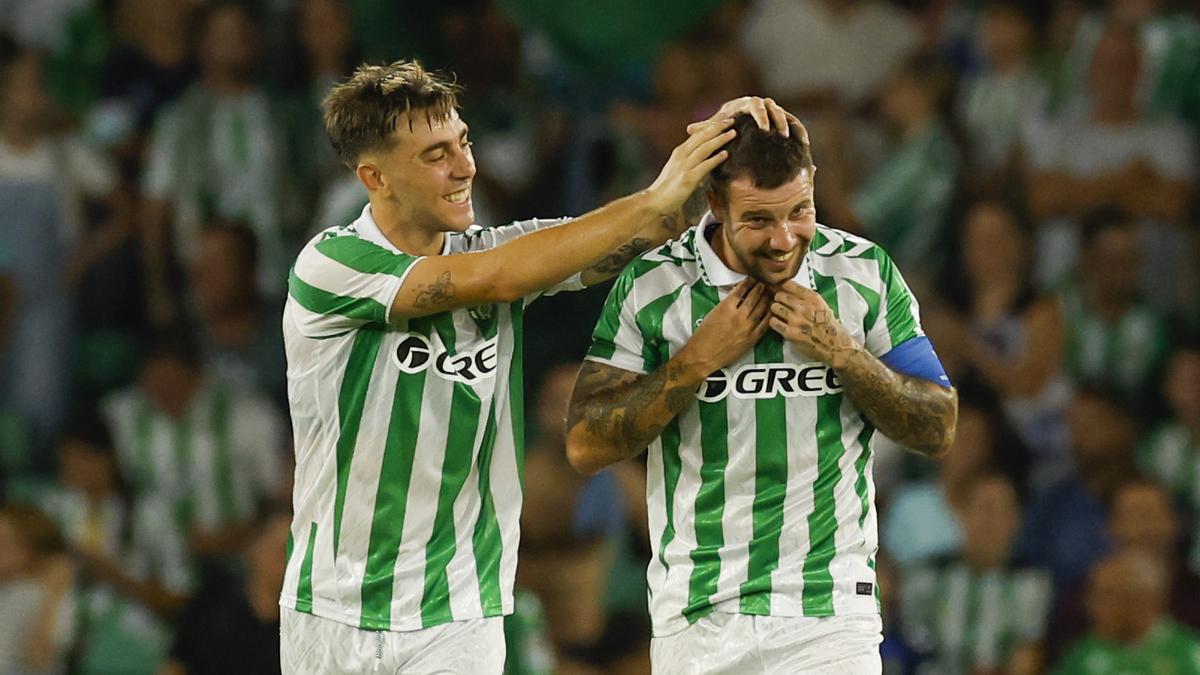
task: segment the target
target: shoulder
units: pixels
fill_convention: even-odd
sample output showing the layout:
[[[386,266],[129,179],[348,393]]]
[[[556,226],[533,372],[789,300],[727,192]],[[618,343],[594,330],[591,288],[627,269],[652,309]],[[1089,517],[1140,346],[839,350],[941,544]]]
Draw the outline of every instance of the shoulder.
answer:
[[[858,283],[874,287],[889,280],[895,269],[890,256],[880,245],[867,238],[838,229],[818,224],[816,234],[810,247],[814,271],[830,276],[847,278]]]

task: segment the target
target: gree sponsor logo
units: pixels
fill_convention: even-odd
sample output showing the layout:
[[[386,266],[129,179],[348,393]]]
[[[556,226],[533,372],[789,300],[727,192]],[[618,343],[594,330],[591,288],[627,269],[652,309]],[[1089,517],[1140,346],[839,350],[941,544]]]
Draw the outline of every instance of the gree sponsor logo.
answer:
[[[730,395],[744,399],[763,399],[781,396],[789,398],[798,397],[813,397],[841,392],[842,387],[834,371],[824,364],[815,362],[803,364],[774,363],[770,364],[750,364],[742,366],[730,373],[725,370],[716,371],[702,384],[696,395],[699,400],[706,402],[716,402]]]
[[[428,338],[418,333],[402,334],[392,355],[392,362],[404,373],[416,373],[431,369],[438,376],[449,380],[471,384],[494,375],[498,360],[496,339],[489,340],[473,351],[453,355],[444,350],[435,350]]]

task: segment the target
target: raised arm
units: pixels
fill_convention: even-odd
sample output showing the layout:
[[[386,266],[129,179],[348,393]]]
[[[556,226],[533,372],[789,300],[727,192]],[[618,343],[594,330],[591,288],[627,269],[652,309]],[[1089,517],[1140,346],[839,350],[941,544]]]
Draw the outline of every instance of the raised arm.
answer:
[[[820,294],[789,281],[776,292],[771,308],[770,326],[803,352],[833,368],[846,394],[880,432],[904,446],[926,455],[937,457],[945,453],[952,445],[957,417],[957,393],[953,388],[896,372],[883,363],[853,338],[841,324]]]
[[[677,147],[652,185],[639,193],[620,199],[560,226],[537,231],[487,251],[450,256],[433,256],[415,263],[393,301],[390,314],[394,319],[432,314],[462,307],[512,301],[553,285],[592,265],[633,238],[647,227],[668,228],[680,225],[673,218],[703,179],[727,154],[719,148],[733,138],[730,118],[715,118]]]
[[[567,425],[567,452],[570,463],[580,472],[593,473],[607,466],[640,453],[654,440],[671,421],[691,403],[698,388],[710,374],[734,361],[753,346],[767,329],[767,294],[763,285],[746,280],[714,308],[683,348],[665,364],[650,374],[640,374],[593,361],[586,361],[580,371],[569,407]]]

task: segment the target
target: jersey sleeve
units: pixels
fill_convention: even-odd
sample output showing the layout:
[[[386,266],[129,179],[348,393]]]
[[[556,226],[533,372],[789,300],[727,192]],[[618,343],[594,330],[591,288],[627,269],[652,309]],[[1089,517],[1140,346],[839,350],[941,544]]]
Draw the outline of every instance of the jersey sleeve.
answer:
[[[611,289],[593,333],[593,340],[586,359],[630,371],[644,374],[653,370],[654,364],[646,358],[646,345],[644,336],[637,324],[635,300],[633,291],[634,281],[633,267],[627,267],[619,276]]]
[[[486,228],[480,228],[455,237],[451,245],[451,252],[477,252],[491,249],[520,237],[540,230],[559,226],[571,220],[570,218],[560,218],[556,219],[533,219],[514,222],[508,225]],[[526,297],[526,303],[543,295],[553,295],[559,292],[581,290],[585,287],[581,279],[581,271],[560,282]]]
[[[296,323],[301,334],[315,338],[327,337],[366,326],[383,327],[387,325],[393,301],[407,275],[423,257],[392,252],[356,236],[328,233],[302,251],[289,277],[288,291],[297,306]]]
[[[920,325],[918,302],[891,258],[880,248],[875,248],[875,255],[878,265],[878,278],[879,310],[871,325],[866,327],[865,346],[869,353],[877,357],[882,357],[894,348],[915,337],[925,335]]]

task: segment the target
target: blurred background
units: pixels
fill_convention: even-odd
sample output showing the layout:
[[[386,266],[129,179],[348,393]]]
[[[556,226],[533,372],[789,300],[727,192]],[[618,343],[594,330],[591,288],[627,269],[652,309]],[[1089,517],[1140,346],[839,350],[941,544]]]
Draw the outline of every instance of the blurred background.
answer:
[[[647,185],[690,123],[740,94],[772,96],[807,123],[812,138],[820,222],[869,236],[891,251],[922,303],[923,321],[961,395],[958,439],[946,461],[934,464],[882,443],[875,457],[887,673],[1200,673],[1200,270],[1196,135],[1200,130],[1200,24],[1195,3],[1151,0],[989,2],[985,0],[442,0],[438,2],[379,0],[0,0],[0,673],[278,673],[278,596],[286,558],[291,462],[280,317],[287,267],[314,231],[352,221],[366,202],[365,190],[335,160],[320,125],[318,103],[329,86],[361,62],[411,58],[458,75],[479,169],[474,195],[480,224],[577,214]],[[530,428],[517,613],[508,620],[509,673],[648,673],[644,467],[636,461],[584,479],[566,465],[561,427],[566,401],[607,288],[541,300],[528,315],[526,365]]]

